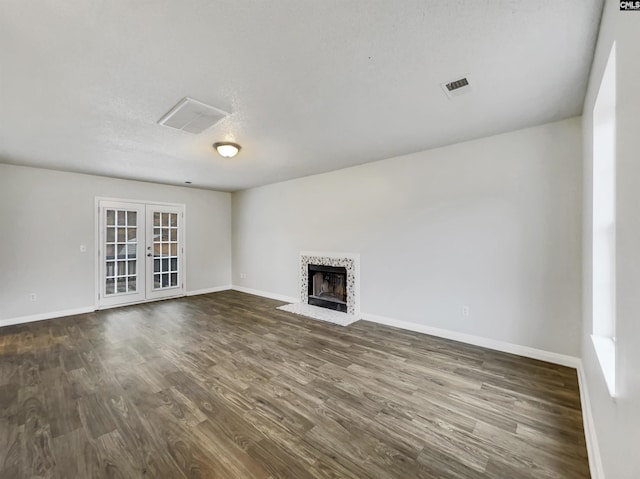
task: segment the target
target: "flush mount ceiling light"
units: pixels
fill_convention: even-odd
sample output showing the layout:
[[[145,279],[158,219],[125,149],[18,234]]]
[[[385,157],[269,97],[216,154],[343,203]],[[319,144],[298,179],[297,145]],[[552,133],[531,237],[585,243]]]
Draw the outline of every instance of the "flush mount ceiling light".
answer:
[[[217,142],[213,144],[213,146],[221,156],[227,158],[231,158],[237,155],[241,148],[241,146],[235,143],[231,142]]]

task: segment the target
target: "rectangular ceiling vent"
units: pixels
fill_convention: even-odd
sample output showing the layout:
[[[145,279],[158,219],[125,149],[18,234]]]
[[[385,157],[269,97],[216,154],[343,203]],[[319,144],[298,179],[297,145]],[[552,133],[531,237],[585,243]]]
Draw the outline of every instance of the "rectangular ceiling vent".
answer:
[[[196,100],[185,97],[158,121],[158,124],[184,131],[194,134],[198,134],[213,126],[225,117],[229,115],[229,113]]]
[[[469,74],[454,80],[440,84],[447,97],[451,98],[459,96],[469,92],[472,90],[469,78]]]

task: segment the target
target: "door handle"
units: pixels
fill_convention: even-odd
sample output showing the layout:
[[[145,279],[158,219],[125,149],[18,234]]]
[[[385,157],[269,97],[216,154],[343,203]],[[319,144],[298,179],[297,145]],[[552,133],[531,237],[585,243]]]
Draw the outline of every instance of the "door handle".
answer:
[[[152,253],[147,253],[148,258],[149,257],[152,257]]]

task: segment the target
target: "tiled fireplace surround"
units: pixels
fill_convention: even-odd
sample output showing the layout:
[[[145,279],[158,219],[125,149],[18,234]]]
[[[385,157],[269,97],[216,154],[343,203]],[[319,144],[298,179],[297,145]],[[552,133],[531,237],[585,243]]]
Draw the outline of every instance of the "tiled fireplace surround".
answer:
[[[300,289],[300,302],[280,307],[279,309],[346,326],[360,319],[360,261],[359,254],[344,253],[312,252],[304,251],[300,253],[299,285]],[[309,264],[323,266],[342,267],[346,268],[347,302],[347,313],[340,312],[314,306],[308,304],[308,289],[309,281],[308,268]]]

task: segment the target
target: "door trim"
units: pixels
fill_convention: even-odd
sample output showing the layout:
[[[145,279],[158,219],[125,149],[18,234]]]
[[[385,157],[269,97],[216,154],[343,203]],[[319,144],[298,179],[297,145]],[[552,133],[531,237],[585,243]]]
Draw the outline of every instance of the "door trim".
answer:
[[[102,196],[95,196],[94,201],[94,305],[95,311],[145,303],[187,296],[188,287],[187,280],[187,233],[186,229],[187,213],[186,204],[149,200]],[[181,207],[183,210],[183,226],[182,230],[183,238],[183,251],[182,255],[183,279],[184,288],[182,293],[169,297],[153,299],[148,299],[119,305],[109,306],[101,306],[99,303],[99,297],[101,281],[100,274],[100,257],[97,253],[101,247],[100,242],[100,201],[107,201],[131,203],[136,203],[146,205],[151,204],[155,205]]]

